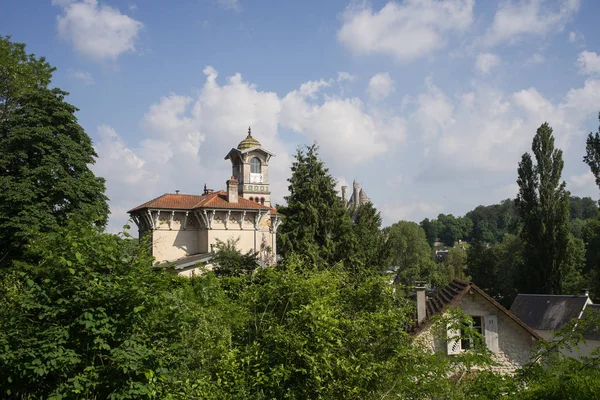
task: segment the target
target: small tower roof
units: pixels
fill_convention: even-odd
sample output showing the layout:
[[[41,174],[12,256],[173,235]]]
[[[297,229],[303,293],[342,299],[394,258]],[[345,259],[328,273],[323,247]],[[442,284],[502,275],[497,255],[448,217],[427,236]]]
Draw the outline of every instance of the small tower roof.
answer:
[[[251,148],[256,147],[260,147],[261,146],[260,142],[252,137],[251,133],[251,129],[249,126],[247,137],[238,144],[237,149],[242,150],[250,149]]]

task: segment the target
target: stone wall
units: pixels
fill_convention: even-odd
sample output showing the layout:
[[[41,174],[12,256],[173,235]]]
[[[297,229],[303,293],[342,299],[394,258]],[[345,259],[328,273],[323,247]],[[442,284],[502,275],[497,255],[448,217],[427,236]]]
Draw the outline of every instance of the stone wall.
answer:
[[[466,294],[455,306],[461,309],[466,315],[484,317],[490,315],[496,315],[498,326],[498,352],[494,354],[494,358],[500,365],[491,368],[497,371],[505,373],[509,373],[520,367],[529,361],[531,356],[531,352],[537,343],[537,341],[531,334],[482,296],[475,292],[472,294]],[[419,345],[431,351],[438,351],[447,352],[446,340],[442,337],[437,337],[433,326],[429,324],[415,336],[415,344]]]

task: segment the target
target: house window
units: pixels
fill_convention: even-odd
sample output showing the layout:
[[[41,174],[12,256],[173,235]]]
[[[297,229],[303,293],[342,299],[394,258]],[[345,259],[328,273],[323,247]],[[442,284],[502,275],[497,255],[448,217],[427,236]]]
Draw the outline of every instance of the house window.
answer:
[[[471,316],[473,321],[471,325],[461,330],[461,349],[466,350],[470,349],[474,347],[473,337],[469,337],[471,334],[475,334],[475,332],[483,336],[485,335],[485,331],[483,329],[483,320],[481,316]]]
[[[264,205],[265,200],[264,197],[261,197],[260,200],[261,205]]]
[[[473,323],[463,329],[454,329],[449,326],[447,332],[447,354],[458,354],[474,347],[474,341],[470,334],[477,332],[483,336],[484,343],[488,349],[494,353],[499,352],[498,335],[498,320],[496,315],[490,315],[486,316],[471,316]]]
[[[254,201],[254,198],[252,197],[249,198],[250,201]]]
[[[253,157],[251,161],[251,173],[256,174],[262,173],[261,172],[261,162],[257,157]]]

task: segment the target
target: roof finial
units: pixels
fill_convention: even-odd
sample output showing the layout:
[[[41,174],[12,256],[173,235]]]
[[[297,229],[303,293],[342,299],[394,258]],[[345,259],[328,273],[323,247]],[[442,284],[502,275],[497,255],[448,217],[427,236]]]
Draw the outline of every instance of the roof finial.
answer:
[[[246,137],[250,138],[251,136],[251,128],[249,125],[248,130],[248,136]]]

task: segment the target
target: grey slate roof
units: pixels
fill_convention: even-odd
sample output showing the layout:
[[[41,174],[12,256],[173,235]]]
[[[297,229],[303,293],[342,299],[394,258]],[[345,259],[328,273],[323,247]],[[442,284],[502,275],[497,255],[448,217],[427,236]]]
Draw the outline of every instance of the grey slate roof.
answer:
[[[511,312],[527,325],[536,330],[546,330],[553,331],[559,329],[574,318],[579,318],[588,300],[587,296],[546,295],[529,294],[519,294],[514,301],[510,309]]]

